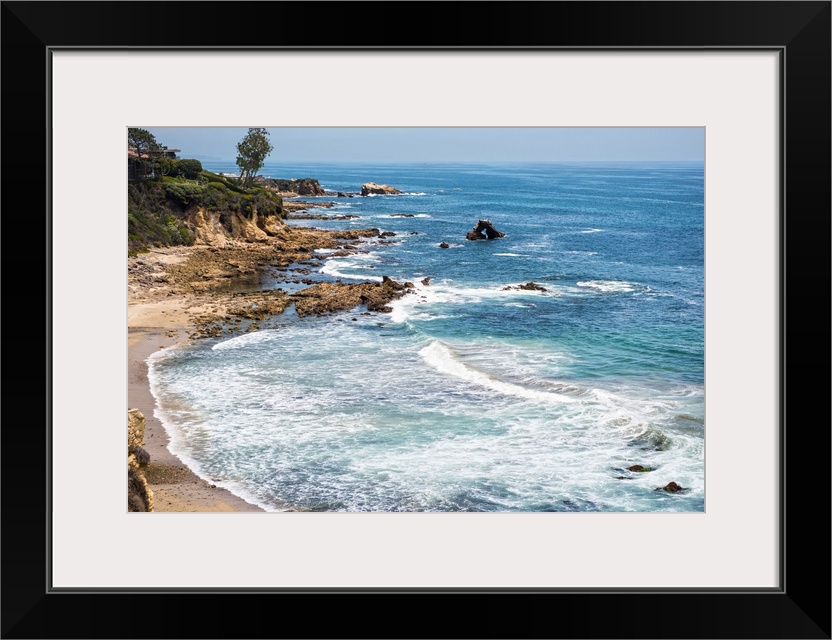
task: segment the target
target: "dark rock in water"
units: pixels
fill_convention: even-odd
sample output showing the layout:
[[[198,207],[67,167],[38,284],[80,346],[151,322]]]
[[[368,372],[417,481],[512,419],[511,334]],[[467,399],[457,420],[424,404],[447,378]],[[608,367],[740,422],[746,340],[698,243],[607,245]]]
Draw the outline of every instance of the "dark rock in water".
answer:
[[[438,245],[441,248],[445,249],[449,248],[450,245],[448,243],[444,242],[443,242]]]
[[[381,232],[380,237],[395,237],[397,234],[394,232],[390,231],[386,231],[382,233]]]
[[[524,284],[512,286],[506,286],[501,290],[523,290],[536,291],[547,292],[548,290],[541,286],[533,282],[529,282]]]
[[[506,235],[498,231],[489,220],[480,219],[471,231],[467,233],[466,238],[468,240],[490,240],[503,237]]]
[[[634,465],[630,467],[628,467],[628,471],[635,472],[651,472],[653,469],[650,467],[645,467],[641,465]]]
[[[390,214],[390,217],[394,217],[411,218],[415,217],[415,214],[414,214],[395,213],[397,214]]]
[[[421,283],[426,286],[429,285],[431,278],[432,277],[424,277],[426,278],[422,279]]]
[[[662,491],[673,493],[683,491],[683,487],[682,487],[675,482],[669,482],[666,486],[655,489],[655,491]]]
[[[342,192],[337,192],[337,196],[335,197],[344,198],[342,197],[347,197],[346,193]]]

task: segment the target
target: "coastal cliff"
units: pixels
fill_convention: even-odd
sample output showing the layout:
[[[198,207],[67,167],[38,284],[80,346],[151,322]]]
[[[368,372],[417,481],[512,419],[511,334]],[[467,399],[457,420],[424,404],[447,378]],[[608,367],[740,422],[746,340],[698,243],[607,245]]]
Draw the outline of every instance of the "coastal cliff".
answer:
[[[128,410],[128,512],[149,512],[154,510],[154,499],[153,492],[149,487],[143,470],[149,462],[149,453],[142,447],[143,443],[145,427],[145,416],[136,408]]]
[[[229,240],[264,241],[283,226],[283,198],[273,190],[259,185],[248,188],[239,187],[233,179],[202,170],[195,180],[166,176],[150,180],[131,181],[128,185],[128,253],[132,254],[153,247],[202,244],[213,246],[224,246]]]

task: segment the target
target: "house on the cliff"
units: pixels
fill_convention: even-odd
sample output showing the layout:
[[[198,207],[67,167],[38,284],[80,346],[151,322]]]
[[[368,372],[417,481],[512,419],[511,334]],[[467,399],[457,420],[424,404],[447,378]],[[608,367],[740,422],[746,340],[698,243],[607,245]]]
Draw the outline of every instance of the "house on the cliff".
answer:
[[[128,147],[128,179],[138,179],[152,177],[154,176],[154,164],[151,160],[159,158],[177,159],[177,153],[181,153],[180,149],[170,149],[165,145],[156,150],[146,153],[138,153],[135,147]]]

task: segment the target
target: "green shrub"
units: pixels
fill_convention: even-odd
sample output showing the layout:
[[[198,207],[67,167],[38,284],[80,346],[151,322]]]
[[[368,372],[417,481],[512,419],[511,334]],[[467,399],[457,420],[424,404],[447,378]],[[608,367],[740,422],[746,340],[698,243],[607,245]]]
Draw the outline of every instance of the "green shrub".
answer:
[[[235,179],[224,176],[203,170],[199,175],[202,180],[210,184],[214,182],[223,184],[230,190],[241,194],[246,192],[245,189],[237,184]]]
[[[167,233],[168,244],[177,245],[193,245],[195,240],[194,236],[184,224],[172,215],[168,214],[165,220],[165,225]]]
[[[176,161],[172,171],[173,175],[183,176],[187,179],[192,180],[198,179],[202,170],[202,166],[200,161],[195,159],[182,159]]]
[[[166,183],[165,189],[168,198],[179,201],[182,205],[187,206],[193,202],[198,202],[201,197],[206,193],[206,187],[197,183],[181,182]]]

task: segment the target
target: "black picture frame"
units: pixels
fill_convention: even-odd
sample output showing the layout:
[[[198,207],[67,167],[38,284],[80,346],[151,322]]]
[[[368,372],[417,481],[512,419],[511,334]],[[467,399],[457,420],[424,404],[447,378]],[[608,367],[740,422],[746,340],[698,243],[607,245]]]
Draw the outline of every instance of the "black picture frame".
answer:
[[[830,422],[829,418],[830,240],[830,2],[749,2],[723,2],[361,3],[213,2],[2,2],[2,182],[4,272],[2,286],[7,332],[2,363],[4,422],[0,439],[2,508],[2,638],[441,637],[702,638],[830,638]],[[548,48],[644,50],[777,50],[781,60],[781,148],[780,285],[781,558],[779,588],[754,590],[480,590],[318,590],[273,592],[266,590],[97,590],[58,592],[50,587],[49,562],[51,456],[50,299],[50,265],[49,110],[50,52],[64,48],[95,50],[141,48],[275,48],[464,49],[470,50]],[[125,543],[125,562],[142,571],[141,555],[132,556]],[[737,492],[758,490],[752,477]],[[666,554],[685,553],[667,540]],[[25,329],[15,325],[19,313],[27,314]],[[476,14],[477,20],[457,20],[459,14]],[[320,614],[306,620],[304,605]],[[398,620],[396,629],[381,621]],[[365,11],[376,19],[362,22]]]

